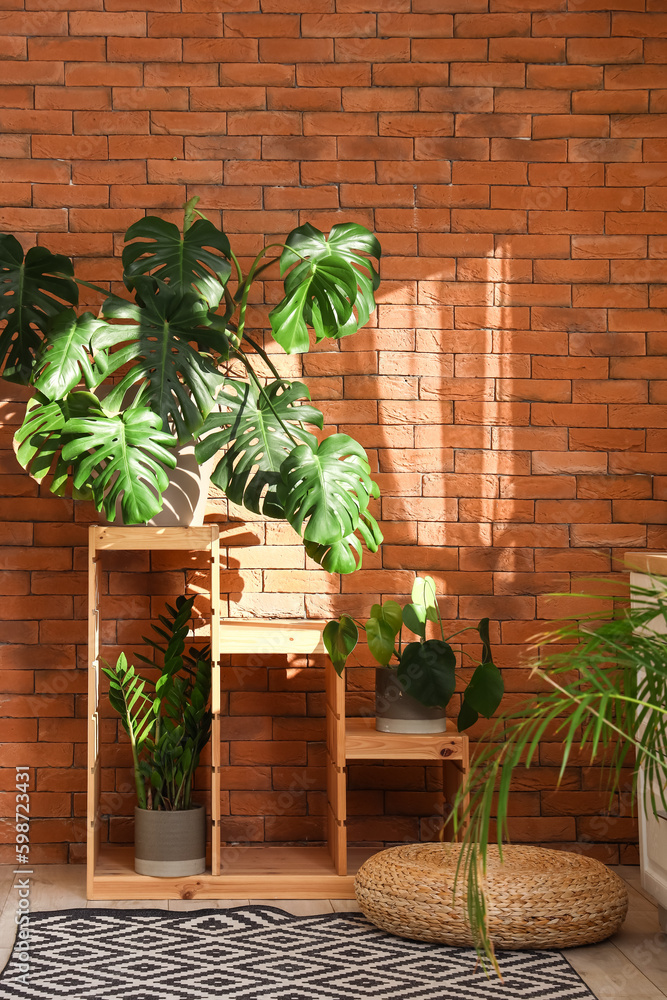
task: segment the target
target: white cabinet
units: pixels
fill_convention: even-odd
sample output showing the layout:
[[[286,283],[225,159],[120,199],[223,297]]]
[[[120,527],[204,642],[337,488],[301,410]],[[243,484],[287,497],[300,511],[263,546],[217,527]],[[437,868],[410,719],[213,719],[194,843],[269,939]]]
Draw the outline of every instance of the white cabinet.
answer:
[[[658,902],[660,925],[663,931],[667,931],[667,815],[654,815],[649,808],[647,814],[643,807],[644,789],[643,774],[639,775],[637,806],[639,824],[641,879],[642,885]],[[629,555],[627,561],[632,569],[630,576],[631,591],[635,592],[639,589],[655,589],[655,576],[667,577],[667,554],[659,553],[644,553]],[[667,625],[661,614],[651,624],[655,631],[667,634]],[[642,601],[648,600],[645,594],[640,596]],[[659,802],[659,790],[656,788],[656,796]]]

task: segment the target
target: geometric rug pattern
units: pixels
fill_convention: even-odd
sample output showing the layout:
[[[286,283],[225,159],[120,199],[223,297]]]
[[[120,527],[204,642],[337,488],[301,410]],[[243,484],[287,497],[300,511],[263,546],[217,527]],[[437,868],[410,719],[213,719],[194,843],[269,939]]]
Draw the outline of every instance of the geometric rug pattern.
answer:
[[[483,972],[472,949],[412,941],[390,935],[371,924],[362,914],[349,912],[296,917],[272,906],[250,906],[227,909],[207,909],[182,913],[156,910],[78,909],[30,914],[29,971],[21,970],[17,944],[0,981],[0,1000],[591,1000],[593,995],[560,953],[551,951],[498,952],[504,982]]]

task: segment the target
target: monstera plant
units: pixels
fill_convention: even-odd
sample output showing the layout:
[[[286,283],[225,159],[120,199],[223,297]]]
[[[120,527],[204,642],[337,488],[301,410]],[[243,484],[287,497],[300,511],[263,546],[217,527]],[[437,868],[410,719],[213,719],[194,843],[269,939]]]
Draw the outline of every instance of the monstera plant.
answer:
[[[126,524],[144,523],[160,511],[177,444],[194,440],[199,463],[218,457],[212,480],[230,500],[257,514],[287,519],[302,537],[309,555],[331,572],[350,573],[361,565],[362,541],[374,552],[383,538],[368,506],[377,491],[364,449],[349,436],[337,433],[320,441],[312,431],[323,428],[323,414],[311,404],[307,386],[283,378],[260,343],[246,332],[247,308],[254,282],[276,266],[284,280],[284,297],[269,313],[271,336],[287,354],[307,352],[312,328],[317,341],[346,337],[365,324],[375,307],[380,247],[376,238],[360,224],[338,224],[326,235],[307,223],[291,231],[284,244],[265,246],[244,273],[226,235],[197,211],[195,198],[186,205],[183,234],[175,224],[149,216],[129,227],[123,252],[124,283],[133,300],[107,293],[99,315],[77,314],[78,286],[70,259],[37,247],[24,252],[13,235],[0,235],[0,333],[0,359],[4,378],[35,388],[24,421],[16,435],[18,460],[39,482],[50,477],[51,491],[90,498],[110,521],[118,517]],[[265,365],[263,375],[256,370],[257,358]]]

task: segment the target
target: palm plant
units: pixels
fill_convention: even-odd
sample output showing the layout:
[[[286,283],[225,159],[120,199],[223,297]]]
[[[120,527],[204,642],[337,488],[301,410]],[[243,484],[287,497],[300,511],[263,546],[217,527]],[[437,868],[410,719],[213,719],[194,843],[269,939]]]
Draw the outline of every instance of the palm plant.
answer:
[[[303,538],[308,554],[331,572],[351,573],[361,565],[362,541],[374,552],[383,538],[368,506],[379,495],[364,448],[346,434],[335,434],[320,443],[313,432],[324,425],[304,383],[282,379],[270,356],[245,328],[253,283],[277,265],[284,280],[284,297],[269,313],[272,339],[287,353],[303,353],[309,349],[309,326],[318,341],[345,337],[366,324],[374,308],[379,279],[374,263],[382,253],[377,239],[361,225],[337,224],[327,236],[307,223],[292,231],[284,242],[264,247],[244,273],[226,235],[197,211],[195,198],[186,206],[183,233],[173,223],[151,216],[129,227],[122,257],[125,285],[135,300],[107,294],[99,315],[77,315],[78,289],[71,260],[36,247],[25,254],[13,235],[0,235],[0,360],[5,378],[34,387],[35,393],[16,437],[18,460],[40,482],[50,476],[50,490],[62,494],[70,483],[75,497],[89,497],[110,521],[119,514],[125,524],[145,523],[161,509],[177,442],[195,441],[199,464],[219,456],[211,480],[234,502],[257,514],[287,519]],[[268,381],[255,370],[258,357],[272,377]],[[234,373],[240,364],[246,378]]]
[[[510,712],[502,712],[473,760],[467,781],[458,793],[454,805],[455,830],[463,833],[457,878],[464,882],[469,921],[480,957],[496,962],[488,931],[484,879],[488,844],[496,840],[502,857],[502,844],[509,839],[508,812],[512,778],[518,767],[530,767],[535,760],[540,740],[549,728],[562,744],[561,778],[575,748],[588,750],[591,762],[607,773],[610,802],[622,786],[625,766],[632,766],[632,791],[647,814],[666,808],[667,760],[664,755],[667,732],[667,580],[654,580],[650,589],[634,588],[632,606],[591,615],[582,621],[566,621],[539,641],[569,649],[547,652],[531,672],[543,682],[544,689]]]
[[[117,711],[131,744],[137,801],[141,809],[172,810],[190,809],[194,775],[203,749],[210,739],[212,715],[208,705],[211,687],[211,668],[210,645],[198,650],[192,646],[186,653],[185,644],[194,598],[178,597],[175,608],[167,604],[167,615],[160,615],[161,626],[151,626],[163,641],[144,639],[158,654],[160,674],[156,681],[138,674],[122,652],[113,668],[107,664],[101,668],[110,682],[109,696],[112,707]],[[139,658],[154,667],[153,661],[144,656]]]

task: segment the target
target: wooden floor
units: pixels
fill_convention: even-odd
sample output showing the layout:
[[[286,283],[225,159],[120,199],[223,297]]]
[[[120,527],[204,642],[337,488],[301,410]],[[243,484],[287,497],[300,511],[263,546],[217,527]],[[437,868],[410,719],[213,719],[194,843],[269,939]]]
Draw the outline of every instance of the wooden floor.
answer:
[[[639,868],[622,867],[616,869],[629,885],[630,903],[628,918],[620,933],[608,941],[598,945],[565,951],[565,955],[600,1000],[656,1000],[667,997],[667,936],[660,933],[656,907],[639,885]],[[30,904],[33,911],[81,907],[150,908],[186,910],[208,907],[238,906],[248,902],[269,904],[296,914],[306,914],[356,909],[356,902],[344,900],[276,900],[139,901],[87,901],[85,897],[85,872],[82,866],[40,866],[31,878]],[[11,866],[0,866],[0,968],[4,968],[10,953],[15,931],[14,919],[17,897]]]

